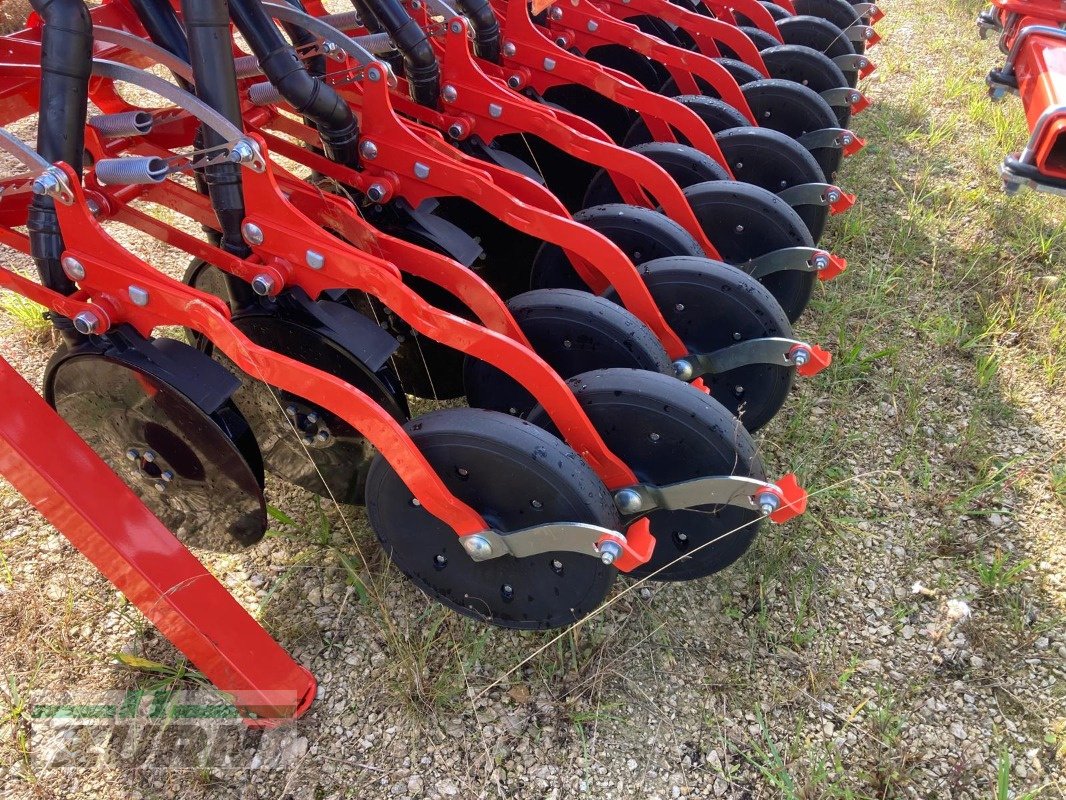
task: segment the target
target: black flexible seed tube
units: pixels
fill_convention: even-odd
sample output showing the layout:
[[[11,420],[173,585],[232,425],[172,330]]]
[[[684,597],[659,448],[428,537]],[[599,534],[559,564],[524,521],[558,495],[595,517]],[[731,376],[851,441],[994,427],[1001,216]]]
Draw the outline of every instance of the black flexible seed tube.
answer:
[[[499,23],[491,6],[489,0],[457,0],[457,5],[470,19],[474,32],[474,45],[475,53],[481,58],[494,63],[499,63],[501,34]]]
[[[80,175],[83,164],[84,132],[88,101],[88,83],[91,72],[92,48],[92,22],[82,0],[31,0],[32,7],[44,22],[41,56],[40,110],[38,127],[37,150],[48,162],[66,162]],[[52,198],[35,195],[29,207],[28,226],[31,252],[43,285],[64,294],[72,294],[76,288],[63,272],[61,258],[64,247]],[[69,319],[52,313],[52,322],[69,342],[74,343],[83,338],[75,332]]]
[[[398,0],[362,0],[358,3],[353,0],[353,4],[364,18],[364,24],[371,25],[368,17],[372,17],[389,36],[403,55],[405,62],[405,72],[413,99],[420,104],[435,109],[439,102],[440,72],[434,51],[425,32],[409,15]]]
[[[334,89],[312,75],[307,69],[257,0],[231,0],[229,12],[234,23],[246,40],[259,61],[261,69],[270,81],[296,110],[314,120],[318,127],[327,153],[334,161],[351,166],[357,163],[358,123],[351,109]]]

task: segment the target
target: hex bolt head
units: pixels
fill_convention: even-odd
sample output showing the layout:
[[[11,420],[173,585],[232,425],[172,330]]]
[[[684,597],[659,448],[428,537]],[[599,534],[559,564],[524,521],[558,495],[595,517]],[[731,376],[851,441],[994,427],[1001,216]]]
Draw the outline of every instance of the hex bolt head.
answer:
[[[264,235],[262,229],[256,224],[249,222],[244,222],[241,228],[242,235],[246,242],[251,245],[261,245],[264,240]]]
[[[312,269],[318,270],[323,268],[325,264],[325,256],[313,250],[308,250],[305,255],[307,265]]]
[[[86,335],[96,334],[100,322],[97,316],[90,311],[80,311],[73,319],[73,324],[76,331],[81,334]]]
[[[807,347],[797,347],[792,354],[792,362],[798,367],[802,367],[809,361],[811,353]]]
[[[385,196],[385,189],[383,185],[379,183],[373,183],[367,190],[367,196],[371,201],[376,203],[382,201]]]
[[[461,539],[464,548],[469,555],[476,560],[480,560],[488,557],[492,552],[492,547],[488,540],[484,536],[477,534],[466,536]]]
[[[507,79],[507,84],[509,88],[516,89],[520,88],[522,82],[520,76],[516,74],[511,74]]]
[[[162,482],[163,481],[159,481],[155,483],[155,489],[161,493],[166,491],[167,487],[166,483]]]
[[[372,82],[378,82],[381,78],[381,71],[375,67],[371,67],[367,72],[368,79]]]
[[[845,134],[841,137],[840,141],[843,146],[849,146],[852,144],[853,140],[852,136],[849,134]]]
[[[325,443],[331,439],[331,434],[328,430],[322,429],[324,430],[319,430],[315,436],[315,439],[320,443]]]
[[[463,27],[461,23],[457,21],[450,24],[450,31],[454,34],[459,34],[463,32]]]
[[[620,545],[613,541],[607,541],[599,546],[600,559],[603,564],[609,566],[613,564],[617,558],[621,556],[623,551]]]
[[[617,508],[624,514],[633,514],[639,512],[642,506],[642,499],[639,493],[631,489],[623,489],[614,494],[614,500]]]
[[[819,254],[814,257],[811,262],[815,269],[820,271],[826,269],[829,265],[829,260],[827,256],[823,254]]]
[[[141,287],[131,285],[128,288],[128,294],[129,298],[134,305],[142,307],[146,306],[150,299],[148,291]]]
[[[166,470],[161,473],[160,478],[164,483],[170,483],[175,477],[173,472],[169,470]]]
[[[368,139],[364,139],[360,145],[360,155],[367,160],[372,160],[378,156],[378,148],[374,142]]]
[[[447,102],[454,103],[457,98],[457,91],[453,85],[445,85],[441,90],[441,97]]]
[[[557,46],[561,47],[565,47],[567,44],[567,40],[565,36],[559,36],[555,38],[554,42]]]
[[[513,57],[516,52],[516,47],[514,43],[510,42],[506,42],[503,46],[502,51],[503,55],[507,57]]]
[[[679,359],[673,362],[674,373],[676,378],[685,382],[692,380],[694,373],[693,365],[688,361],[684,359]]]
[[[85,268],[78,260],[70,256],[66,256],[62,258],[62,266],[66,275],[73,281],[79,281],[85,278]]]
[[[768,516],[777,510],[780,504],[780,500],[776,494],[769,492],[763,492],[757,496],[757,503],[761,512],[764,516]]]
[[[458,122],[453,122],[448,129],[448,135],[452,138],[457,139],[461,139],[465,132],[464,126]]]
[[[128,460],[133,461],[137,461],[140,457],[140,452],[133,448],[131,448],[126,451],[125,455]]]
[[[826,195],[826,199],[827,203],[831,205],[837,203],[840,199],[840,195],[838,191],[834,190],[830,190]]]
[[[156,456],[154,452],[150,450],[146,450],[143,455],[144,461],[148,463],[154,463],[156,459]]]

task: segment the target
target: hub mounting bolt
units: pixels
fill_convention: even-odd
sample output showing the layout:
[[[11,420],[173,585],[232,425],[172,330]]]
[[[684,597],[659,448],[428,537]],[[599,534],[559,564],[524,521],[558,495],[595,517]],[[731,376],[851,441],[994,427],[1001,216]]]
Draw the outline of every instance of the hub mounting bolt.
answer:
[[[154,463],[156,459],[156,456],[154,452],[150,450],[146,450],[143,455],[144,461],[148,463]]]
[[[261,274],[254,277],[251,283],[252,289],[257,295],[266,296],[270,294],[273,289],[275,284],[273,279],[269,275]]]
[[[673,363],[673,369],[677,378],[684,381],[690,381],[694,374],[694,369],[691,363],[684,359],[679,359]]]
[[[85,268],[78,260],[69,256],[62,258],[62,266],[66,274],[72,280],[79,281],[85,278]]]
[[[136,461],[140,458],[140,454],[138,450],[132,448],[127,450],[125,454],[128,460],[132,461]]]
[[[461,539],[464,548],[470,556],[476,560],[484,559],[491,555],[492,551],[491,543],[485,537],[478,534],[467,536]]]
[[[622,489],[615,494],[614,499],[617,507],[623,514],[633,514],[639,512],[642,506],[642,499],[640,495],[637,491],[630,489]]]
[[[161,473],[160,477],[163,482],[167,483],[171,482],[174,478],[174,474],[171,470],[166,470]]]
[[[249,222],[245,222],[241,229],[243,237],[248,244],[255,245],[261,245],[264,240],[264,235],[262,229],[256,224]]]
[[[613,541],[605,541],[599,548],[601,562],[605,565],[610,566],[616,559],[622,555],[622,549],[620,545]]]
[[[84,335],[90,335],[97,332],[99,321],[98,317],[90,311],[81,311],[74,317],[73,322],[76,331]]]
[[[757,497],[757,501],[760,511],[764,516],[768,516],[777,510],[780,504],[779,499],[776,494],[769,492],[763,492]]]

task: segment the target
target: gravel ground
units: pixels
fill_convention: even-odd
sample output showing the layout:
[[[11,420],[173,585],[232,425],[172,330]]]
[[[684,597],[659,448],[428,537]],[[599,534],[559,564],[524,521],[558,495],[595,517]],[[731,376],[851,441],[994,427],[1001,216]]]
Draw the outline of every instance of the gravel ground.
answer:
[[[310,496],[270,483],[269,501],[303,523],[239,555],[202,554],[210,569],[320,683],[318,701],[294,727],[242,735],[231,725],[221,733],[233,747],[228,764],[198,762],[180,731],[147,756],[114,746],[72,768],[45,766],[51,735],[30,717],[29,700],[62,692],[196,687],[177,654],[10,486],[0,483],[0,796],[13,797],[570,798],[1009,798],[1066,796],[1066,733],[1062,681],[1066,657],[1066,379],[1055,367],[1065,350],[1066,290],[1055,285],[1063,256],[1061,203],[998,196],[993,163],[1005,150],[979,147],[990,131],[979,81],[997,59],[992,43],[974,43],[973,2],[937,7],[899,0],[886,3],[880,73],[865,88],[876,104],[854,123],[872,144],[846,167],[843,183],[860,192],[860,203],[831,227],[826,240],[852,262],[847,274],[822,288],[798,332],[835,350],[834,367],[798,387],[783,414],[759,437],[771,471],[798,470],[814,496],[806,517],[767,532],[743,562],[719,576],[685,585],[637,585],[624,581],[604,612],[561,637],[490,630],[443,611],[401,580],[377,551],[359,508],[319,511]],[[3,355],[37,385],[52,345],[13,324],[3,337]],[[159,247],[141,251],[174,275],[184,261]],[[1016,105],[997,114],[1017,136],[1020,113]]]

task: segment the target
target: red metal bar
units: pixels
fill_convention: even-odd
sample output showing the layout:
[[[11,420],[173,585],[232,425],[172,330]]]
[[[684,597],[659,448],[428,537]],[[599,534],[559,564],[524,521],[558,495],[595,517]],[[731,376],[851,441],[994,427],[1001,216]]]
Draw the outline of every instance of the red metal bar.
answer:
[[[298,717],[306,711],[315,697],[316,683],[311,673],[295,662],[210,573],[139,500],[121,480],[7,362],[0,358],[0,387],[6,400],[0,406],[0,472],[168,638],[220,690],[231,695],[243,713],[257,716],[249,723],[275,724]]]

